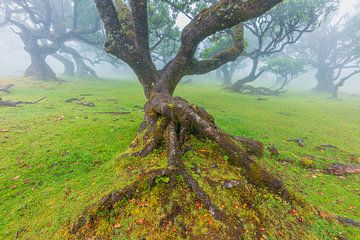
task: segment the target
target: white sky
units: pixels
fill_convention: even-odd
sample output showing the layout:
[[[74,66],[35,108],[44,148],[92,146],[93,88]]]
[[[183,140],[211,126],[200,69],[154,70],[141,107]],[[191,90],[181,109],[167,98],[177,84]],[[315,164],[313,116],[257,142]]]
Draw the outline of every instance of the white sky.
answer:
[[[341,14],[349,12],[353,12],[354,9],[354,5],[356,5],[356,3],[360,3],[360,1],[358,0],[342,0],[340,12]]]

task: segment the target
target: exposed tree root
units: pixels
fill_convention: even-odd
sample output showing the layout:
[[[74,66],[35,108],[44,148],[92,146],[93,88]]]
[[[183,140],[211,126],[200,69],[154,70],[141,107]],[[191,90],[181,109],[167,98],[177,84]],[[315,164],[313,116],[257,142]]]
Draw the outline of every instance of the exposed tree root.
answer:
[[[350,174],[355,174],[360,173],[360,165],[353,165],[337,164],[333,164],[332,166],[325,170],[325,172],[338,176],[342,176]]]
[[[11,93],[10,89],[14,87],[16,85],[12,84],[8,84],[4,86],[0,86],[0,92]]]
[[[17,107],[18,105],[27,104],[35,104],[47,98],[48,97],[43,97],[45,98],[42,98],[36,101],[32,102],[16,101],[3,101],[0,97],[0,106],[13,107]]]
[[[181,176],[197,198],[214,218],[219,221],[225,223],[231,223],[228,230],[240,236],[244,233],[244,228],[242,222],[237,216],[223,212],[220,208],[213,203],[209,196],[187,170],[181,158],[185,147],[185,141],[190,134],[194,135],[200,139],[210,139],[224,149],[228,155],[230,165],[243,168],[243,173],[250,183],[258,187],[265,187],[270,191],[281,196],[284,200],[291,201],[292,199],[280,180],[265,169],[256,163],[253,156],[261,156],[263,153],[263,145],[256,141],[245,138],[232,136],[219,129],[215,124],[212,116],[203,109],[195,105],[191,105],[185,99],[168,97],[169,98],[153,99],[147,103],[145,109],[145,119],[141,126],[135,139],[131,145],[132,152],[128,155],[145,157],[154,150],[165,145],[167,152],[168,163],[166,168],[151,171],[141,176],[139,180],[120,190],[111,193],[103,198],[99,204],[98,209],[111,210],[115,204],[121,201],[125,198],[131,198],[137,193],[142,191],[141,187],[145,180],[150,187],[154,187],[156,178],[167,176],[170,180],[170,185],[175,183],[177,177]],[[81,217],[78,223],[74,224],[70,232],[75,233],[80,229],[85,222]],[[170,218],[177,212],[174,208],[174,213],[170,213]]]
[[[263,87],[254,87],[250,85],[243,85],[239,90],[238,88],[237,92],[250,94],[252,95],[271,96],[278,96],[287,92],[288,91],[284,90],[281,88],[273,90],[274,89]]]
[[[358,228],[360,228],[360,222],[354,220],[349,218],[347,218],[336,216],[336,220],[345,225],[352,226]]]
[[[353,219],[349,218],[342,217],[337,215],[325,212],[318,209],[316,209],[318,213],[318,215],[322,218],[330,220],[335,220],[341,224],[358,228],[360,228],[360,222],[357,221]]]

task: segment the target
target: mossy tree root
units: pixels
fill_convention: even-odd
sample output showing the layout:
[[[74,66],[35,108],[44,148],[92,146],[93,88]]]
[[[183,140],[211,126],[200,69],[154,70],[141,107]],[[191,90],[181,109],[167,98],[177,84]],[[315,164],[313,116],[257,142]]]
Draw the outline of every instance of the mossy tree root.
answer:
[[[234,166],[240,167],[244,169],[244,174],[249,182],[259,187],[266,187],[272,192],[281,196],[286,200],[290,200],[289,194],[281,180],[259,165],[252,156],[262,156],[263,152],[263,146],[261,143],[251,139],[240,137],[236,137],[224,132],[215,125],[214,119],[205,109],[189,103],[185,99],[168,97],[169,98],[156,98],[149,101],[145,107],[145,119],[136,138],[132,144],[132,149],[141,149],[136,151],[131,155],[136,156],[146,156],[167,141],[167,133],[170,126],[173,126],[177,145],[181,151],[185,148],[186,136],[193,135],[201,139],[209,139],[218,144],[221,148],[225,150],[229,157],[229,163]]]
[[[150,187],[155,186],[155,178],[167,176],[170,180],[170,185],[175,184],[177,176],[181,176],[197,198],[215,219],[224,223],[232,223],[228,231],[237,232],[240,236],[244,231],[244,227],[240,219],[235,215],[226,213],[214,204],[208,195],[186,169],[181,157],[185,148],[185,142],[187,137],[192,134],[201,139],[210,139],[219,145],[228,154],[230,165],[243,168],[243,173],[250,183],[258,187],[264,187],[274,193],[279,195],[286,201],[292,200],[287,190],[282,183],[280,179],[276,177],[255,162],[253,156],[261,156],[263,153],[263,145],[256,141],[245,138],[232,136],[219,129],[214,122],[213,117],[202,108],[195,105],[189,104],[185,99],[169,97],[167,98],[155,98],[148,102],[145,107],[145,118],[131,147],[132,151],[131,155],[145,157],[154,150],[162,146],[166,148],[168,162],[166,168],[151,171],[141,176],[139,180],[120,190],[112,192],[104,197],[99,204],[98,210],[104,209],[108,210],[112,209],[115,204],[121,201],[125,198],[132,198],[136,194],[143,191],[144,181],[147,181]],[[75,233],[85,224],[84,220],[80,218],[78,223],[74,224],[70,232]]]

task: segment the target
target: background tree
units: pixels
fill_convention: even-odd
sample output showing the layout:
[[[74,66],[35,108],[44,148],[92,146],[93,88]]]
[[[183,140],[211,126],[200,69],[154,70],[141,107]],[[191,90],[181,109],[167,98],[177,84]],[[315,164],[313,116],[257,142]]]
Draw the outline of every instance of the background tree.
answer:
[[[78,7],[78,3],[84,0],[63,0],[59,1],[55,0],[2,0],[0,3],[3,15],[3,21],[1,25],[9,27],[18,35],[25,45],[25,51],[31,56],[31,64],[26,70],[24,75],[44,80],[56,78],[56,74],[46,62],[47,56],[56,53],[63,44],[68,41],[73,40],[85,42],[89,41],[88,36],[94,34],[100,30],[100,23],[99,18],[92,19],[93,22],[88,22],[87,27],[80,30],[78,23],[78,16],[81,11]]]
[[[261,68],[261,61],[274,54],[282,52],[286,47],[295,43],[306,33],[314,31],[318,26],[321,20],[336,8],[338,1],[312,0],[288,0],[263,15],[255,19],[249,21],[244,25],[250,34],[249,38],[251,43],[246,51],[245,56],[247,56],[250,61],[252,66],[248,75],[237,81],[232,85],[231,90],[238,91],[247,83],[253,82],[257,79],[265,72],[264,68]]]
[[[134,70],[143,88],[147,101],[145,108],[145,117],[137,135],[131,146],[133,156],[146,156],[164,142],[167,150],[168,164],[167,168],[148,173],[147,177],[151,179],[160,176],[168,176],[173,180],[179,175],[181,176],[215,219],[226,222],[228,218],[234,218],[232,214],[227,214],[215,205],[193,177],[187,171],[181,157],[187,137],[193,134],[201,139],[205,137],[219,144],[229,154],[229,162],[233,165],[244,168],[244,174],[250,182],[257,186],[265,187],[289,200],[289,194],[279,179],[255,162],[249,155],[262,155],[262,145],[255,141],[244,138],[231,136],[218,128],[214,122],[213,117],[202,108],[192,104],[181,98],[173,96],[175,89],[184,76],[211,72],[225,64],[238,58],[244,49],[243,28],[242,23],[261,15],[282,1],[280,0],[254,0],[250,1],[234,0],[226,0],[207,5],[193,17],[189,24],[182,30],[180,48],[174,57],[162,69],[157,69],[151,56],[148,15],[148,0],[133,0],[128,3],[118,0],[115,3],[111,0],[95,0],[106,30],[106,50],[124,61]],[[234,33],[233,46],[207,59],[197,59],[196,55],[200,44],[208,37],[220,31],[231,28]],[[102,206],[109,209],[124,197],[129,189],[136,188],[136,183],[128,188],[113,193],[103,199]],[[242,224],[239,222],[228,227],[230,231],[235,231],[241,234]]]
[[[294,79],[299,77],[299,75],[303,74],[306,72],[305,67],[306,63],[302,59],[298,59],[290,57],[286,55],[282,55],[268,59],[264,67],[263,68],[266,72],[270,72],[274,74],[275,75],[277,80],[274,86],[275,88],[276,86],[275,92],[281,93],[288,84]]]
[[[351,17],[344,17],[337,21],[330,19],[322,25],[320,29],[303,39],[303,40],[294,47],[312,68],[316,69],[316,74],[317,86],[315,87],[315,91],[331,93],[333,97],[337,97],[339,89],[344,85],[346,81],[360,72],[360,47],[359,43],[360,39],[360,15],[357,14]]]

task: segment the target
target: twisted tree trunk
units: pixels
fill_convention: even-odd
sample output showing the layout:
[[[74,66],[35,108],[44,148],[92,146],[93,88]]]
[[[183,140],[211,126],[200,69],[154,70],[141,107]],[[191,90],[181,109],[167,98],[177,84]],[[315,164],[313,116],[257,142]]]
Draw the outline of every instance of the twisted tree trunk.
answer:
[[[186,168],[182,157],[187,140],[193,135],[200,140],[209,139],[224,149],[229,157],[229,164],[241,168],[244,176],[254,185],[268,190],[288,200],[292,198],[280,179],[273,175],[255,161],[255,156],[261,156],[263,152],[263,145],[259,142],[246,138],[236,137],[224,132],[215,124],[214,119],[206,110],[179,97],[172,96],[176,87],[184,76],[188,75],[208,73],[239,57],[244,48],[243,26],[242,22],[261,14],[277,4],[282,0],[265,1],[261,0],[249,1],[236,0],[232,1],[218,1],[200,13],[183,30],[179,52],[163,69],[157,70],[151,58],[151,53],[149,45],[149,32],[147,6],[147,0],[129,1],[129,8],[119,0],[123,15],[119,16],[115,6],[112,0],[95,0],[107,33],[106,50],[126,62],[134,71],[143,87],[147,101],[144,108],[145,116],[135,138],[132,142],[128,154],[132,156],[145,157],[158,148],[164,148],[167,153],[167,166],[159,170],[150,170],[142,176],[153,186],[155,177],[168,176],[170,185],[175,185],[179,175],[215,219],[224,223],[235,222],[228,219],[237,219],[236,224],[227,225],[227,231],[235,232],[238,237],[243,233],[243,226],[240,220],[234,214],[225,212],[212,201],[209,196]],[[199,45],[206,37],[219,31],[234,26],[234,46],[221,52],[209,60],[195,60],[195,54]],[[103,198],[98,206],[100,210],[113,208],[115,204],[127,197],[132,197],[138,192],[142,192],[142,184],[138,180],[119,190],[114,191]],[[82,216],[70,231],[76,234],[86,223]]]
[[[76,76],[88,78],[97,78],[97,75],[94,69],[93,69],[85,63],[83,58],[75,49],[64,45],[64,46],[61,47],[61,51],[65,53],[70,54],[74,60],[76,64]]]
[[[64,70],[63,75],[66,76],[74,76],[75,74],[75,67],[73,62],[67,58],[57,53],[53,53],[55,54],[50,55],[58,61],[63,64]]]
[[[46,55],[43,55],[39,53],[32,51],[33,52],[29,52],[29,53],[31,57],[31,65],[26,69],[25,74],[26,77],[30,77],[41,80],[49,80],[56,79],[56,74],[48,64],[47,65],[46,59]]]
[[[250,182],[258,186],[266,187],[271,191],[287,198],[288,194],[286,190],[279,179],[275,177],[256,163],[252,156],[262,156],[263,150],[263,145],[259,142],[250,139],[234,137],[229,134],[224,132],[216,125],[212,116],[204,109],[196,105],[192,104],[181,98],[172,96],[168,91],[164,91],[152,94],[145,106],[145,117],[143,122],[134,141],[132,142],[131,147],[134,151],[133,156],[139,156],[144,157],[157,148],[161,147],[161,143],[169,141],[167,132],[169,128],[173,129],[174,135],[171,140],[171,144],[165,146],[169,154],[169,168],[173,168],[177,166],[173,159],[175,157],[180,157],[182,149],[189,136],[193,135],[201,140],[205,138],[209,139],[215,142],[228,153],[230,158],[229,163],[235,166],[245,168],[244,173]]]
[[[256,55],[251,59],[252,61],[252,69],[250,73],[246,76],[232,84],[232,85],[230,89],[233,91],[237,92],[241,92],[243,87],[246,85],[244,84],[250,83],[254,81],[260,77],[265,71],[263,70],[258,71],[258,68],[260,60],[260,55]]]
[[[251,75],[247,76],[239,80],[232,84],[231,89],[233,91],[237,92],[241,92],[244,86],[248,83],[250,83],[256,80],[257,79],[255,75]]]

